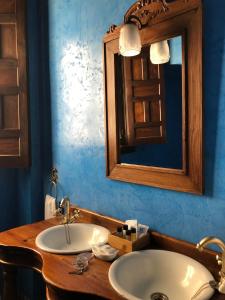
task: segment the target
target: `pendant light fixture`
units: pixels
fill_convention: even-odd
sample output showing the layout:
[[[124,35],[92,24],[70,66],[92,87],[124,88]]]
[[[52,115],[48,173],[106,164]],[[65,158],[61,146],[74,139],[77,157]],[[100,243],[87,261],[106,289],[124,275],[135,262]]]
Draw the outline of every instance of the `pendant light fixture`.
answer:
[[[167,40],[165,40],[151,44],[150,49],[150,59],[153,65],[154,64],[163,64],[169,62],[170,58],[170,52],[168,42]]]
[[[140,54],[142,48],[140,34],[139,30],[146,26],[142,24],[142,23],[138,17],[134,15],[130,15],[127,21],[126,19],[120,30],[119,45],[119,50],[121,55],[127,57],[132,57]],[[162,64],[167,63],[170,59],[170,53],[169,46],[167,40],[164,40],[156,43],[153,43],[150,47],[150,59],[153,64]]]
[[[139,22],[139,26],[143,26],[142,25],[139,19],[135,16],[131,15],[127,21],[125,21],[120,31],[119,44],[119,50],[121,55],[126,57],[130,57],[138,55],[141,53],[141,48],[142,48],[140,35],[139,28],[136,22],[132,21],[132,19],[134,19]]]

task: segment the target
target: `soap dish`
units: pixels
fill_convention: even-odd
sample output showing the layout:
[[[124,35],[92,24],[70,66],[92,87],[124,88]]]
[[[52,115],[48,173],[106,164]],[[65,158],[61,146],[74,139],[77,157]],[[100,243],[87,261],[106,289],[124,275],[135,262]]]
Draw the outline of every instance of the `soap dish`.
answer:
[[[92,251],[94,255],[98,258],[102,260],[108,261],[112,261],[117,255],[119,251],[116,249],[107,244],[105,245],[96,245],[92,247]]]

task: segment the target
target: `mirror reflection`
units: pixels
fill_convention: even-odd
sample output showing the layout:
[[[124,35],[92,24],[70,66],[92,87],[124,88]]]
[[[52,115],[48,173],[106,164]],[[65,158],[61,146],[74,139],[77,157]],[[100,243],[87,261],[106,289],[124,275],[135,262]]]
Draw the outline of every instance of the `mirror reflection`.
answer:
[[[119,137],[119,145],[120,153],[119,162],[130,164],[151,166],[164,168],[181,169],[183,160],[182,153],[182,36],[178,36],[168,40],[170,55],[170,59],[168,63],[156,65],[151,62],[150,57],[150,46],[143,46],[140,55],[133,57],[123,57],[117,54],[116,61],[116,84],[117,114]]]

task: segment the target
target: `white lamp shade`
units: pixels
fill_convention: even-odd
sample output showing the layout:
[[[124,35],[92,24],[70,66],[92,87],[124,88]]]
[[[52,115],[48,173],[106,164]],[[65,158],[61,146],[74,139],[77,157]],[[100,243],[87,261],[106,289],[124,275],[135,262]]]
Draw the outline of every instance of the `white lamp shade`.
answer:
[[[154,64],[163,64],[169,62],[170,58],[170,53],[169,46],[167,40],[163,40],[165,41],[162,41],[155,43],[150,46],[150,59],[153,65]]]
[[[128,23],[130,24],[124,24],[120,31],[119,46],[120,55],[128,57],[139,55],[141,51],[141,41],[138,27],[134,24]]]

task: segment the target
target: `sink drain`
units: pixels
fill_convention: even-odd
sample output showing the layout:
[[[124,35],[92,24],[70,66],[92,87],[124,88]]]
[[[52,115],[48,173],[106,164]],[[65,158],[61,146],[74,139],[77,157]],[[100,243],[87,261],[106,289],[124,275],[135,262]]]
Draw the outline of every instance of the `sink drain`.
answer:
[[[155,293],[150,296],[151,298],[151,300],[169,300],[169,299],[165,294],[161,293]]]

